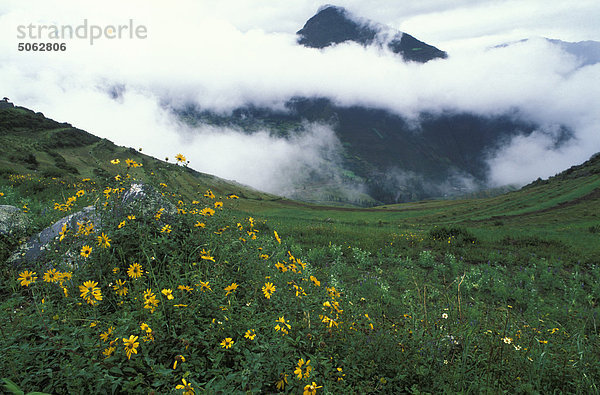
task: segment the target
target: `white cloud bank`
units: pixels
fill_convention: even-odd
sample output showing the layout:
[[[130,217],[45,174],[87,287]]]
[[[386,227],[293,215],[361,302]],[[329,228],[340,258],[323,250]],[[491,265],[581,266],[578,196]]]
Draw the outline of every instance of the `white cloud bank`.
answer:
[[[266,0],[240,0],[224,2],[182,0],[169,3],[139,1],[94,3],[90,1],[6,1],[0,4],[0,93],[17,103],[124,145],[139,147],[160,158],[182,152],[191,160],[191,167],[277,193],[290,190],[299,179],[290,176],[310,165],[322,169],[323,152],[334,152],[337,142],[330,129],[307,124],[305,134],[295,140],[277,139],[265,133],[247,135],[234,130],[202,127],[192,132],[173,119],[160,103],[193,103],[205,109],[226,112],[246,104],[279,107],[292,96],[326,96],[343,105],[361,104],[381,107],[412,118],[421,111],[457,110],[492,116],[516,109],[524,116],[543,125],[545,131],[562,124],[575,131],[576,139],[557,149],[544,131],[515,139],[496,153],[490,153],[492,184],[525,183],[539,177],[546,177],[584,160],[600,149],[600,64],[581,67],[581,61],[540,38],[502,48],[487,49],[492,45],[537,35],[570,40],[600,39],[600,27],[590,16],[600,14],[598,1],[569,2],[515,1],[460,1],[451,6],[440,0],[422,1],[409,6],[382,0],[368,3],[352,0],[337,3],[360,15],[404,30],[416,37],[449,52],[450,58],[422,64],[405,63],[388,51],[349,44],[318,50],[297,46],[295,33],[322,3],[310,0],[277,4]],[[96,25],[125,24],[130,20],[147,27],[147,39],[97,40],[92,47],[87,40],[68,40],[65,53],[18,52],[17,26],[30,24],[80,24],[85,20]],[[124,87],[124,94],[116,101],[107,92],[116,85]]]

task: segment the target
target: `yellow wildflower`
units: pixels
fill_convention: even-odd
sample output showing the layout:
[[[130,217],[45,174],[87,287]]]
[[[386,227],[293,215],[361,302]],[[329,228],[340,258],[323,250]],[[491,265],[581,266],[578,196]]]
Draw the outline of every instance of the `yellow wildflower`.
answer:
[[[36,281],[37,277],[35,277],[36,273],[37,272],[32,272],[28,270],[25,270],[19,274],[19,279],[17,280],[21,282],[21,286],[28,286]]]
[[[142,276],[143,275],[142,266],[138,263],[132,263],[134,264],[130,265],[127,271],[128,276],[134,278],[138,278]]]
[[[201,259],[205,260],[209,260],[215,262],[214,256],[213,258],[208,252],[203,249],[200,253],[201,255]]]
[[[278,261],[275,265],[275,266],[278,270],[282,272],[286,272],[288,270],[286,266],[279,262]]]
[[[287,379],[288,375],[284,373],[280,374],[280,381],[279,379],[276,383],[276,388],[280,391],[281,391],[286,387],[284,386],[288,383]]]
[[[113,287],[113,289],[118,296],[126,296],[128,291],[128,288],[124,286],[126,282],[124,280],[118,279],[117,278],[116,283]]]
[[[109,248],[111,239],[109,239],[107,235],[106,235],[102,232],[100,236],[97,236],[98,246],[100,246],[104,248]]]
[[[174,296],[172,294],[172,290],[170,289],[162,289],[161,293],[166,296],[168,300],[170,300],[174,299]]]
[[[276,289],[272,282],[267,282],[262,288],[265,298],[270,299],[272,295],[275,291]]]
[[[90,255],[92,251],[92,247],[88,246],[89,245],[84,245],[81,250],[80,255],[84,257],[84,258],[88,258]]]
[[[144,293],[144,308],[150,310],[150,313],[154,313],[154,312],[160,301],[156,298],[155,294],[150,290],[152,289],[147,289]]]
[[[161,233],[171,233],[172,229],[170,225],[168,224],[167,224],[163,226],[161,230]]]
[[[110,336],[115,328],[112,326],[110,326],[107,330],[107,331],[100,334],[100,338],[105,342],[108,341],[109,336]]]
[[[174,371],[176,369],[178,362],[182,362],[181,363],[185,362],[185,357],[182,355],[179,355],[175,356],[175,359],[173,367]]]
[[[62,226],[60,233],[59,231],[60,236],[59,241],[61,241],[65,238],[67,233],[68,233],[67,225],[65,222]]]
[[[310,360],[306,360],[306,364],[303,358],[301,358],[298,362],[297,366],[294,371],[294,375],[296,375],[299,381],[303,378],[308,378],[312,369],[312,366],[310,366]],[[304,372],[303,370],[303,366],[305,370]]]
[[[194,389],[191,384],[192,383],[188,383],[185,378],[182,378],[182,383],[184,384],[180,384],[175,387],[175,389],[180,389],[184,391],[183,394],[184,395],[194,395],[195,393]]]
[[[232,347],[234,343],[235,342],[231,339],[233,338],[226,338],[224,339],[223,339],[221,343],[220,342],[221,347],[227,349]]]
[[[189,293],[191,293],[193,290],[194,289],[189,286],[185,285],[180,285],[177,287],[179,290],[186,291]]]
[[[312,382],[312,384],[304,386],[303,395],[315,395],[317,391],[315,391],[319,388],[322,388],[322,386],[316,386],[318,385],[314,382]]]
[[[105,355],[105,359],[109,357],[113,354],[116,349],[114,346],[110,346],[106,348],[105,349],[103,352],[104,357]]]
[[[225,296],[226,296],[233,292],[237,289],[238,285],[235,282],[230,285],[224,288],[225,292],[226,290],[227,292]]]
[[[199,213],[200,215],[207,216],[213,216],[215,214],[215,210],[212,209],[207,207],[207,208],[202,209]]]
[[[97,287],[98,283],[94,281],[88,280],[83,283],[83,285],[80,285],[79,288],[81,294],[80,295],[87,303],[93,305],[102,299],[101,288]]]
[[[277,318],[276,322],[277,322],[283,325],[278,324],[273,328],[277,331],[281,331],[283,336],[284,335],[288,334],[290,329],[291,329],[291,325],[289,325],[289,320],[285,320],[284,316]]]
[[[131,336],[127,339],[128,338],[123,338],[124,345],[124,349],[128,358],[129,360],[132,354],[137,354],[137,347],[139,346],[139,342],[137,342],[138,336],[130,335]]]
[[[293,284],[293,286],[295,289],[295,296],[301,298],[303,297],[301,296],[307,296],[303,288],[295,284]]]
[[[43,276],[43,281],[48,282],[58,282],[61,277],[61,272],[58,272],[56,268],[52,268],[45,272]]]

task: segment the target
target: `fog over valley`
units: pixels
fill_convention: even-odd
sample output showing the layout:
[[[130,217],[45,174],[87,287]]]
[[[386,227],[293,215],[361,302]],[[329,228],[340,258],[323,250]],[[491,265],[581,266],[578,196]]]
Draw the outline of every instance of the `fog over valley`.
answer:
[[[184,0],[167,7],[135,1],[110,6],[73,1],[6,1],[0,4],[0,88],[11,101],[126,146],[137,148],[160,159],[183,153],[196,170],[231,179],[268,192],[308,200],[340,199],[368,204],[453,195],[491,187],[522,186],[540,177],[545,178],[584,161],[600,149],[600,28],[592,16],[600,14],[600,3],[592,1],[571,2],[503,1],[448,2],[429,0],[410,5],[381,0],[365,4],[356,0],[338,1],[349,21],[378,30],[378,38],[404,32],[448,55],[415,62],[376,41],[367,46],[352,40],[318,48],[301,45],[297,33],[324,4],[307,0],[278,5],[267,1],[237,0],[225,3]],[[18,37],[17,26],[31,24],[81,25],[84,20],[101,27],[130,23],[147,28],[146,38],[110,38],[64,40],[67,50],[47,52],[17,51],[18,42],[35,42]]]

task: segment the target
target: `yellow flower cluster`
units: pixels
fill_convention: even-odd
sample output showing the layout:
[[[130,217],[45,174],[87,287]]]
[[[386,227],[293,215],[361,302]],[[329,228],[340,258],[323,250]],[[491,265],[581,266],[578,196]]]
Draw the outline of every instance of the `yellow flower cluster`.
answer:
[[[302,357],[298,362],[296,367],[294,371],[294,375],[296,376],[298,380],[302,380],[304,378],[308,378],[310,375],[311,370],[312,372],[312,367],[310,364],[310,360],[307,360],[306,363]]]
[[[89,280],[83,283],[83,285],[79,285],[80,295],[88,304],[93,305],[102,300],[103,298],[101,292],[101,290],[98,286],[97,288],[98,282],[93,281]]]
[[[147,289],[144,293],[144,308],[149,310],[151,312],[149,313],[154,313],[160,301],[160,300],[157,299],[155,294],[153,293],[151,289]]]
[[[279,323],[273,328],[277,331],[282,333],[282,336],[289,334],[289,330],[291,330],[291,325],[289,324],[289,320],[285,320],[284,316],[281,316],[275,321]]]

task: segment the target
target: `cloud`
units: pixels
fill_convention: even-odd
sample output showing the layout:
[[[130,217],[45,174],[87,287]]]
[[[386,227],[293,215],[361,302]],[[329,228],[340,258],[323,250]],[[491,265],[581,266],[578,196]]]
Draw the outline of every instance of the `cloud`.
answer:
[[[481,189],[482,185],[475,180],[473,176],[455,170],[450,170],[447,178],[442,181],[428,179],[422,175],[411,171],[395,167],[391,167],[378,176],[377,187],[381,196],[385,197],[385,201],[399,202],[416,201],[424,196],[438,198],[443,198],[454,197],[464,195]]]
[[[355,0],[336,3],[362,16],[406,30],[418,38],[449,52],[449,58],[421,64],[405,63],[384,48],[364,48],[351,42],[320,50],[297,46],[295,33],[322,3],[310,0],[278,4],[265,0],[241,0],[222,2],[182,0],[166,6],[150,6],[143,1],[91,3],[71,0],[22,2],[10,0],[0,5],[0,34],[8,38],[0,42],[0,74],[3,78],[2,95],[61,121],[66,121],[120,144],[143,148],[160,158],[182,152],[192,159],[192,167],[274,192],[291,188],[300,181],[290,175],[310,162],[323,174],[325,154],[334,152],[337,143],[329,127],[305,125],[306,133],[294,140],[272,137],[266,131],[249,136],[238,130],[203,127],[193,132],[175,121],[167,107],[192,103],[201,108],[224,113],[248,104],[281,108],[291,96],[328,97],[340,105],[372,105],[415,119],[419,112],[461,111],[484,115],[496,115],[517,110],[522,117],[541,124],[540,132],[517,138],[500,150],[488,153],[493,184],[525,183],[540,176],[546,176],[584,160],[599,149],[597,108],[600,101],[600,64],[585,66],[575,57],[539,38],[500,48],[489,47],[506,41],[540,35],[571,39],[600,39],[600,29],[590,19],[600,11],[597,2],[581,0],[575,8],[571,2],[469,1],[449,2],[434,0],[399,6],[383,0],[370,4]],[[17,52],[16,26],[30,24],[81,24],[84,20],[99,25],[128,23],[129,19],[148,28],[147,39],[100,39],[91,46],[87,40],[67,40],[66,52],[38,53]],[[563,124],[575,132],[575,140],[558,149],[546,131]],[[125,92],[119,99],[112,99],[109,92],[117,85]],[[290,183],[268,182],[276,177],[276,168]],[[207,140],[214,150],[204,150]],[[289,165],[296,160],[301,167]]]
[[[597,2],[586,0],[580,2],[574,7],[572,2],[563,0],[554,1],[550,4],[544,1],[534,0],[525,2],[517,0],[504,0],[502,1],[480,1],[453,7],[439,8],[431,8],[424,12],[404,20],[399,24],[400,28],[420,34],[424,39],[435,40],[452,50],[456,49],[466,42],[471,44],[477,42],[489,45],[535,36],[557,37],[569,41],[579,41],[589,39],[598,39],[600,32],[594,16],[599,11]]]

